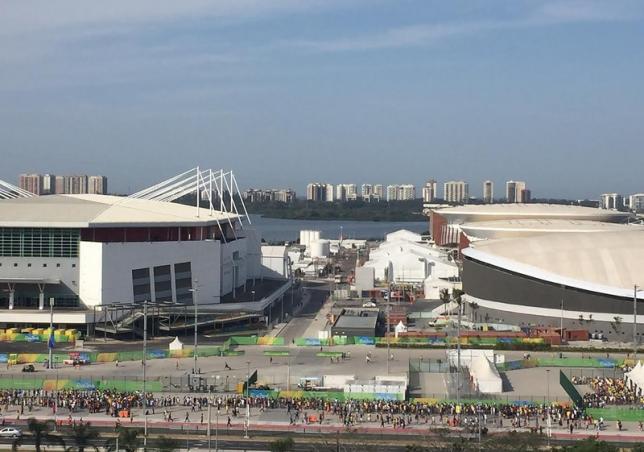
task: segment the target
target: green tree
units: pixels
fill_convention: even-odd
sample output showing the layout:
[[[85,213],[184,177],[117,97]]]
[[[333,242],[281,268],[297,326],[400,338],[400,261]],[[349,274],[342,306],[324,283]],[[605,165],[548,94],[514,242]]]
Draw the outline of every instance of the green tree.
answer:
[[[578,441],[575,445],[571,446],[567,446],[562,449],[562,451],[569,452],[616,452],[620,449],[603,441],[598,441],[593,438],[589,438],[582,441]]]
[[[179,449],[179,443],[176,439],[168,437],[161,436],[158,441],[156,450],[159,452],[174,452]]]
[[[36,452],[41,452],[41,445],[43,444],[49,445],[58,443],[64,446],[64,442],[62,438],[51,434],[54,425],[52,421],[41,422],[31,417],[28,421],[28,428],[33,438]]]
[[[276,440],[271,443],[269,447],[271,452],[285,452],[292,451],[294,446],[294,441],[290,436],[285,438]]]
[[[142,446],[142,442],[139,437],[140,431],[139,429],[119,427],[118,432],[118,441],[119,451],[124,450],[127,452],[135,452]],[[117,438],[110,438],[105,445],[107,452],[116,452],[116,442]]]
[[[89,422],[83,423],[81,422],[72,428],[71,436],[74,446],[71,446],[66,449],[69,452],[84,452],[86,448],[93,449],[96,451],[100,450],[91,443],[99,437],[98,431],[92,429]]]

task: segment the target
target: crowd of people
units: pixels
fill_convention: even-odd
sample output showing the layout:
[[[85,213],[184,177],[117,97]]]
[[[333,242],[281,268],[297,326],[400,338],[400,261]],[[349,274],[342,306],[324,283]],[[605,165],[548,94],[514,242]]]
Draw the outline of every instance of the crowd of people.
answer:
[[[148,394],[145,404],[142,392],[121,392],[110,390],[65,390],[55,391],[33,390],[0,391],[0,411],[16,413],[20,416],[37,408],[49,409],[51,414],[64,417],[81,416],[85,413],[99,413],[118,418],[126,412],[131,421],[135,409],[140,413],[156,414],[156,410],[163,411],[163,420],[191,422],[190,415],[194,413],[192,421],[204,423],[203,412],[210,402],[212,408],[227,418],[245,415],[247,404],[255,411],[281,410],[287,414],[291,424],[323,423],[325,419],[340,422],[348,427],[366,423],[377,423],[383,428],[389,426],[403,429],[412,424],[426,424],[434,426],[465,426],[472,422],[517,428],[544,428],[548,416],[553,424],[580,427],[584,421],[588,425],[595,422],[582,411],[572,406],[559,404],[548,405],[538,404],[457,404],[449,402],[439,402],[367,400],[331,400],[319,398],[275,398],[247,397],[240,395],[212,395],[210,399],[203,395],[162,395]]]
[[[623,378],[595,377],[589,378],[587,377],[583,379],[577,378],[573,378],[572,382],[575,384],[584,384],[589,385],[594,391],[583,395],[583,399],[586,406],[592,408],[600,408],[609,405],[644,405],[644,396],[637,396],[636,389],[627,384]]]

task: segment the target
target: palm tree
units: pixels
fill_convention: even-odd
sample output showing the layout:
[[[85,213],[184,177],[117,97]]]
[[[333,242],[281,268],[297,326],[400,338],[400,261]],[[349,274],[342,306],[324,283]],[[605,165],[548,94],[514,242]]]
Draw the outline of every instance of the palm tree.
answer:
[[[56,443],[62,444],[64,447],[64,442],[62,438],[51,434],[53,422],[51,421],[40,422],[34,418],[30,418],[28,421],[28,428],[33,438],[36,452],[41,452],[41,446],[43,442],[48,445]]]
[[[137,437],[141,431],[138,429],[122,427],[118,429],[118,439],[119,451],[124,450],[127,452],[136,452],[141,446],[141,439]],[[106,443],[105,447],[108,452],[116,452],[116,442],[117,438],[111,438]]]
[[[179,449],[179,444],[178,440],[169,437],[161,436],[158,441],[156,450],[159,452],[174,452]]]
[[[91,443],[99,437],[98,432],[90,427],[90,422],[83,423],[81,422],[73,427],[71,436],[75,446],[67,448],[67,452],[83,452],[87,448],[91,448],[98,452],[99,449]]]

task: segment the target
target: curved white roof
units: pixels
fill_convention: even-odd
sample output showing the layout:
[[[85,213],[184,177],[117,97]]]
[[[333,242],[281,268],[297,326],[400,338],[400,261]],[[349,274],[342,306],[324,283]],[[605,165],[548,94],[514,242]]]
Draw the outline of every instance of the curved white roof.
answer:
[[[572,287],[624,297],[632,297],[634,284],[644,288],[644,231],[633,230],[622,232],[606,232],[601,234],[569,233],[548,234],[524,238],[505,239],[476,242],[462,252],[465,256],[524,275]]]
[[[0,201],[0,227],[96,228],[105,227],[156,227],[179,226],[202,226],[213,225],[218,222],[236,219],[238,215],[215,211],[211,214],[209,210],[201,208],[197,217],[197,207],[173,203],[104,195],[50,195]]]
[[[531,218],[544,219],[570,219],[613,222],[623,222],[629,217],[630,213],[587,207],[552,204],[513,203],[511,204],[499,204],[469,205],[440,209],[434,211],[452,223],[461,223],[510,219],[527,219]]]
[[[587,233],[606,232],[624,232],[634,230],[644,231],[644,225],[610,223],[597,221],[570,219],[545,219],[525,218],[523,219],[512,219],[467,223],[460,225],[460,229],[470,238],[483,239],[495,239],[515,237],[522,237],[550,233],[576,233],[583,232]]]

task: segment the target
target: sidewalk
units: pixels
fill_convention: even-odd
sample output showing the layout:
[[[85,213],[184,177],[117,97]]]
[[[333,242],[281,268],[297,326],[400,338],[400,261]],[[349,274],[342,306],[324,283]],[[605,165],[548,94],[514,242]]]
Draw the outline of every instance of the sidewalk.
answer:
[[[270,410],[262,413],[252,408],[249,431],[279,431],[297,433],[326,433],[347,432],[373,434],[424,435],[447,427],[441,424],[432,425],[424,422],[412,423],[403,428],[396,428],[387,424],[383,430],[378,422],[364,422],[348,427],[338,421],[334,415],[327,415],[323,423],[303,423],[291,424],[287,421],[275,421],[260,418],[264,416],[275,417],[273,412],[286,410]],[[162,417],[163,408],[155,414],[148,415],[147,428],[192,432],[198,434],[207,432],[207,409],[192,412],[190,407],[173,407],[172,412],[177,416],[173,422],[164,421]],[[571,434],[566,428],[552,428],[552,437],[556,439],[582,439],[593,437],[607,441],[634,442],[644,442],[644,432],[640,432],[637,423],[625,423],[624,428],[621,432],[611,426],[598,433],[594,430],[576,430]],[[136,412],[133,418],[116,418],[97,413],[89,414],[75,413],[71,423],[83,421],[99,427],[115,427],[118,419],[121,426],[143,428],[145,423],[142,413]],[[217,429],[221,432],[243,432],[246,419],[244,409],[235,417],[230,415],[230,426],[228,426],[228,414],[221,410],[218,417],[215,409],[211,409],[211,431]],[[30,413],[24,413],[18,420],[15,414],[2,416],[6,425],[26,425],[29,418],[33,417],[41,421],[54,419],[54,415],[42,413],[42,409]],[[498,427],[487,423],[489,434],[507,433],[514,430],[528,432],[529,428]],[[55,417],[58,426],[69,426],[69,414],[62,414]],[[453,432],[464,431],[463,427],[449,427]],[[191,419],[184,423],[186,411]],[[542,433],[546,434],[545,425]],[[203,413],[203,424],[200,419]]]

